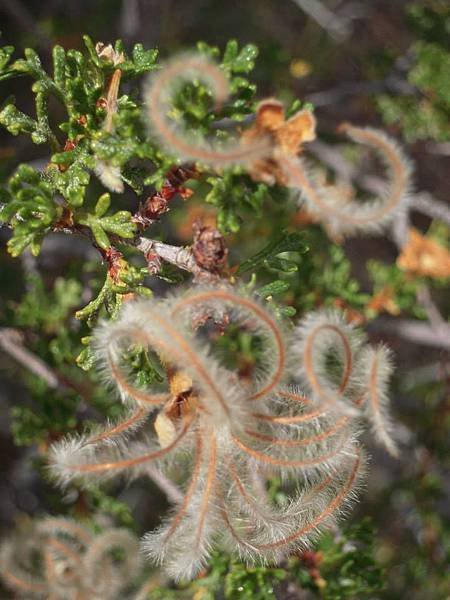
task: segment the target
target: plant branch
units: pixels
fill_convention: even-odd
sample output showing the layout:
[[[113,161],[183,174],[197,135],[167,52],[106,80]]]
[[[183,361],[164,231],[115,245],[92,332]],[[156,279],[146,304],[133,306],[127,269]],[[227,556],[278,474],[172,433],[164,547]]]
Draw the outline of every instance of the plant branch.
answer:
[[[202,268],[197,262],[192,247],[182,247],[171,245],[144,237],[139,237],[135,247],[142,252],[148,260],[153,258],[155,254],[161,259],[181,269],[189,272],[193,274],[196,281],[207,282],[218,280],[218,275],[209,270]]]
[[[43,379],[51,389],[68,392],[67,391],[71,390],[77,393],[84,399],[88,401],[91,394],[87,386],[74,381],[62,375],[50,367],[41,359],[23,345],[23,337],[20,331],[12,328],[0,328],[0,348],[33,374]]]
[[[435,218],[441,220],[450,225],[450,206],[446,203],[440,201],[436,199],[428,192],[422,191],[412,196],[411,201],[411,207],[416,210],[425,214],[432,218]]]
[[[380,317],[367,325],[372,330],[394,335],[421,345],[441,348],[450,349],[450,325],[445,323],[437,330],[428,323],[406,319],[392,319],[384,317]]]
[[[46,381],[49,387],[53,389],[62,388],[66,387],[60,380],[59,376],[38,357],[23,346],[21,333],[16,330],[9,328],[2,328],[0,331],[0,348],[12,357],[19,363],[31,372]]]
[[[180,503],[183,499],[183,494],[176,485],[161,472],[158,468],[153,465],[148,464],[147,469],[147,473],[151,478],[166,495],[169,500],[174,504]]]
[[[343,41],[349,37],[351,33],[351,28],[348,20],[340,17],[323,4],[320,0],[292,0],[295,4],[321,27],[334,39],[338,41]]]

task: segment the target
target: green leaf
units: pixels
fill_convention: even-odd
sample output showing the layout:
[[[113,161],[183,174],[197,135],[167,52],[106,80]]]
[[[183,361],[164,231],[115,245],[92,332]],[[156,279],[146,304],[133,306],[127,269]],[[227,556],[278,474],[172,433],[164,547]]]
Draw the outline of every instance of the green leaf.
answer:
[[[234,60],[232,65],[233,71],[238,72],[242,72],[247,73],[253,70],[255,65],[255,60],[258,55],[258,49],[254,44],[249,44],[244,46],[238,56]]]
[[[12,46],[4,46],[0,48],[0,73],[4,72],[7,66],[14,51],[14,47]]]
[[[78,216],[78,222],[90,228],[95,238],[97,243],[102,249],[107,250],[111,245],[107,232],[126,239],[130,239],[134,237],[136,230],[136,225],[131,219],[132,214],[128,211],[118,211],[112,215],[104,216],[110,204],[110,198],[109,194],[103,194],[97,202],[94,214],[90,213]]]
[[[285,252],[294,252],[303,253],[307,252],[309,248],[306,243],[304,232],[298,232],[288,233],[284,230],[278,237],[273,240],[253,256],[242,263],[236,273],[240,275],[251,270],[253,271],[264,262],[273,268],[274,264],[281,264],[274,261],[278,254]],[[286,267],[287,265],[289,273],[290,264],[296,264],[289,261],[285,261],[289,264],[281,263]]]
[[[289,283],[285,281],[281,280],[277,280],[265,285],[260,288],[255,290],[255,293],[259,296],[266,298],[273,296],[279,295],[283,293],[289,289]]]
[[[133,63],[134,69],[134,75],[142,75],[140,74],[156,69],[156,61],[158,54],[158,50],[156,49],[145,50],[142,44],[136,44],[133,49],[132,54]]]
[[[0,113],[0,124],[4,126],[12,135],[16,136],[22,133],[33,133],[37,130],[37,125],[36,121],[19,110],[12,104],[8,104]]]
[[[228,41],[224,52],[223,59],[223,64],[231,66],[238,55],[238,42],[234,39]]]
[[[20,255],[28,246],[34,255],[38,255],[44,235],[51,229],[51,225],[59,218],[62,212],[62,208],[55,204],[51,187],[43,180],[38,172],[28,165],[20,165],[9,181],[9,194],[1,194],[8,201],[0,208],[0,220],[10,224],[14,232],[8,243],[8,250],[13,257]]]
[[[99,198],[95,206],[95,216],[98,217],[103,217],[108,210],[110,206],[111,202],[111,198],[109,193],[106,193],[99,197]]]

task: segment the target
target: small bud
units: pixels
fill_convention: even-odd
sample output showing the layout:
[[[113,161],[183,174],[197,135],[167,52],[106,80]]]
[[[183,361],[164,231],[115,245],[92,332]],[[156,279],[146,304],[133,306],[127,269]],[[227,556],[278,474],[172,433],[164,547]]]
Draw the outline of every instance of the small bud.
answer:
[[[96,102],[96,108],[103,111],[106,111],[108,105],[107,100],[104,96],[101,96]]]
[[[115,51],[111,44],[107,45],[103,44],[102,42],[98,42],[95,47],[98,56],[106,62],[112,62],[114,66],[116,66],[124,62],[125,60],[124,54],[121,52],[119,53]]]
[[[228,254],[228,250],[225,245],[225,241],[223,236],[216,228],[209,226],[203,226],[199,220],[193,223],[194,240],[192,250],[196,263],[202,268],[212,272],[216,272],[220,271],[227,261]]]

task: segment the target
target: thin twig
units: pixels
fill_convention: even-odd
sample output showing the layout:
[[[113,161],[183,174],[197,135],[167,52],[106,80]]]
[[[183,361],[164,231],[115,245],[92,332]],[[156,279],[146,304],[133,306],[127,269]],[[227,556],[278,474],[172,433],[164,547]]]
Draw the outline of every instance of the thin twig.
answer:
[[[343,41],[349,37],[351,33],[351,27],[348,20],[340,17],[333,12],[319,0],[293,0],[296,5],[307,14],[334,39],[339,41]]]
[[[28,370],[44,380],[50,388],[66,392],[70,390],[75,392],[82,397],[85,401],[90,401],[91,392],[88,385],[83,383],[79,383],[59,373],[50,367],[41,359],[29,350],[23,344],[23,337],[20,331],[12,328],[0,328],[0,348]]]
[[[423,213],[433,218],[441,220],[450,225],[450,207],[448,203],[445,203],[436,199],[428,192],[422,191],[413,195],[411,199],[411,206],[413,209]]]
[[[45,364],[42,360],[27,349],[22,344],[22,336],[18,331],[10,328],[2,328],[0,331],[0,348],[33,373],[45,380],[48,385],[53,389],[67,387],[62,384],[56,373]]]
[[[417,299],[418,301],[424,309],[426,313],[430,323],[434,330],[438,333],[447,324],[445,320],[442,316],[437,306],[434,302],[431,296],[431,293],[428,287],[424,285],[417,292]]]
[[[176,504],[180,503],[183,499],[183,494],[180,489],[157,468],[153,465],[147,465],[147,473],[151,478],[166,495],[170,502]]]
[[[392,74],[384,79],[375,81],[347,81],[329,89],[312,93],[306,96],[305,100],[312,103],[316,108],[333,105],[343,101],[350,96],[355,97],[359,97],[362,95],[378,95],[384,93],[407,93],[412,94],[415,90],[409,83],[396,74]]]
[[[142,252],[146,257],[154,253],[158,255],[163,260],[193,274],[195,279],[202,282],[217,280],[217,276],[209,271],[201,268],[196,261],[191,247],[182,247],[170,245],[165,243],[147,238],[139,237],[135,247]]]
[[[380,331],[397,336],[421,345],[442,348],[450,349],[450,325],[444,323],[438,331],[427,323],[413,320],[403,319],[393,319],[380,317],[368,324],[369,330]]]

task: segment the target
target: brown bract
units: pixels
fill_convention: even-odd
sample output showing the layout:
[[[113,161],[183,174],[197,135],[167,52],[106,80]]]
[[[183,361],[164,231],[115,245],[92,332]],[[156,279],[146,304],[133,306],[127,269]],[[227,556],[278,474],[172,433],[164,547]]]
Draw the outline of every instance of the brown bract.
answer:
[[[223,235],[214,227],[207,225],[203,225],[200,220],[193,222],[193,229],[194,237],[192,247],[192,251],[196,262],[201,268],[214,273],[218,272],[225,266],[228,256],[228,252]]]
[[[170,396],[163,410],[157,414],[154,424],[154,428],[160,444],[163,448],[172,443],[176,436],[177,432],[177,427],[181,419],[186,417],[194,411],[197,406],[197,398],[193,391],[193,381],[187,374],[181,371],[174,371],[169,369],[168,376],[170,387]]]
[[[314,140],[316,136],[315,129],[316,123],[313,115],[308,109],[300,110],[286,121],[283,104],[275,99],[265,99],[258,105],[255,124],[242,134],[242,142],[249,143],[268,135],[273,138],[273,147],[272,156],[254,162],[248,170],[253,180],[262,181],[270,185],[277,183],[281,185],[287,185],[287,178],[279,163],[283,155],[297,156],[301,151],[304,143]]]
[[[408,242],[397,260],[397,266],[402,269],[412,274],[437,278],[441,278],[450,277],[450,252],[435,241],[422,235],[415,229],[411,227]]]

